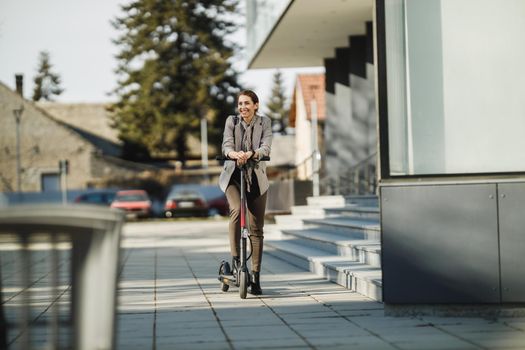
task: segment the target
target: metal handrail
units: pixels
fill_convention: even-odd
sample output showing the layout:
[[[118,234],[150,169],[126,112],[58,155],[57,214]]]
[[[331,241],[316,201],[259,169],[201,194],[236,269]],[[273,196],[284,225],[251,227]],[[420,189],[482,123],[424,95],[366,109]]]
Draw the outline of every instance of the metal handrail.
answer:
[[[341,171],[335,176],[332,174],[325,174],[319,181],[322,194],[327,195],[375,194],[377,189],[376,170],[376,163],[371,161],[377,156],[377,152],[374,152],[353,165]],[[292,178],[297,175],[298,170],[309,162],[312,162],[317,153],[316,150],[300,162],[295,165],[294,169],[288,172],[288,178]],[[307,177],[312,177],[316,174],[320,174],[320,166],[316,170],[313,165],[310,173],[306,174]]]
[[[370,161],[377,156],[377,152],[374,152],[348,168],[341,172],[335,177],[326,174],[321,180],[321,185],[323,189],[323,193],[327,195],[338,194],[344,195],[357,194],[375,194],[377,188],[376,171],[376,163]]]
[[[304,165],[306,165],[307,162],[312,161],[317,152],[315,151],[313,151],[313,152],[299,163],[295,165],[295,167],[296,169]],[[312,174],[308,174],[308,176],[310,176],[317,172],[318,172],[318,170],[314,170],[312,166]]]

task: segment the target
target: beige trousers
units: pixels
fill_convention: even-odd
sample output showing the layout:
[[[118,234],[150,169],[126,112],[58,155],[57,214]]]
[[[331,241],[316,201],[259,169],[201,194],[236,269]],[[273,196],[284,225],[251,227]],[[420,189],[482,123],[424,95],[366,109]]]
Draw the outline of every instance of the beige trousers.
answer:
[[[265,211],[266,206],[267,192],[257,197],[247,195],[247,224],[249,224],[250,237],[252,244],[252,254],[251,263],[252,271],[260,272],[263,249],[263,231]],[[228,186],[225,193],[229,204],[230,211],[229,236],[231,255],[235,257],[240,257],[240,238],[241,234],[240,225],[240,188],[232,181]]]

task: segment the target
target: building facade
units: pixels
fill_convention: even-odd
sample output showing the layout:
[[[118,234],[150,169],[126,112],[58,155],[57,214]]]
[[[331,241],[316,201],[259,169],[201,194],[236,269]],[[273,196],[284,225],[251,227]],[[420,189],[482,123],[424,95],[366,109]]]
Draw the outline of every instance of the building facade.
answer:
[[[525,203],[525,159],[523,155],[525,120],[524,77],[523,63],[525,44],[521,38],[525,28],[525,2],[518,0],[378,0],[332,1],[292,0],[279,7],[267,0],[248,0],[248,30],[256,30],[273,22],[265,36],[249,46],[250,68],[324,66],[326,73],[326,161],[333,173],[342,173],[341,164],[353,164],[377,152],[382,238],[383,300],[388,304],[508,304],[525,302],[525,281],[516,270],[525,251],[525,220],[521,213]]]
[[[313,157],[315,157],[314,151],[317,150],[324,154],[324,141],[323,134],[325,118],[326,114],[325,109],[325,78],[324,74],[301,74],[297,76],[290,109],[290,126],[294,128],[295,138],[295,163],[297,170],[297,178],[300,180],[312,180],[313,172]]]
[[[124,161],[119,158],[120,152],[119,145],[95,134],[55,118],[38,105],[26,99],[0,82],[0,122],[2,126],[0,130],[0,192],[23,192],[56,191],[61,189],[59,160],[69,160],[69,172],[67,178],[67,189],[80,189],[88,187],[94,182],[105,177],[129,175],[152,168],[138,164]],[[15,117],[16,112],[20,115],[18,124]]]
[[[323,174],[322,183],[338,183],[345,180],[357,166],[364,162],[375,165],[377,139],[375,85],[375,73],[373,59],[373,1],[354,1],[350,4],[340,1],[327,1],[321,6],[316,1],[287,1],[249,0],[247,4],[248,12],[248,52],[251,68],[324,66],[325,70],[324,106],[320,107],[325,110],[326,118],[323,131],[323,138],[331,140],[324,145],[322,157],[324,168],[332,170]],[[268,30],[269,22],[275,25]],[[268,36],[261,36],[266,32]]]

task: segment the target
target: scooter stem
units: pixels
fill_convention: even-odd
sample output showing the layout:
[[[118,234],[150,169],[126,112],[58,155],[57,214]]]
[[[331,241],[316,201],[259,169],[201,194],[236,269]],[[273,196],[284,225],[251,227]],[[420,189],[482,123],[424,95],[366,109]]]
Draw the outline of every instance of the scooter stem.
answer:
[[[240,219],[241,233],[246,227],[246,220],[245,216],[246,206],[245,200],[246,202],[245,193],[245,179],[244,181],[245,173],[245,166],[243,165],[240,169],[240,180],[241,184],[240,197],[240,206],[241,204],[240,213]]]

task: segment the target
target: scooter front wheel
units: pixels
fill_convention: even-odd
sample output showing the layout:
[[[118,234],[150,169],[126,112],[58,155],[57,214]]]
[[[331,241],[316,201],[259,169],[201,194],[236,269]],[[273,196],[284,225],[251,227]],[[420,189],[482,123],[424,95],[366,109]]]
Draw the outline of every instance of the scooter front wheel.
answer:
[[[245,299],[247,295],[247,294],[249,275],[247,271],[241,271],[240,274],[240,280],[239,291],[241,299]]]

